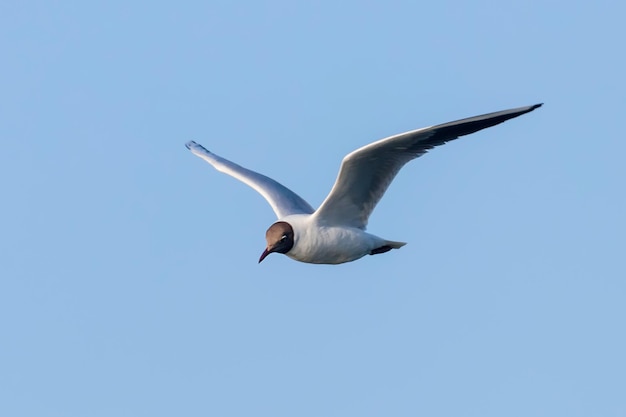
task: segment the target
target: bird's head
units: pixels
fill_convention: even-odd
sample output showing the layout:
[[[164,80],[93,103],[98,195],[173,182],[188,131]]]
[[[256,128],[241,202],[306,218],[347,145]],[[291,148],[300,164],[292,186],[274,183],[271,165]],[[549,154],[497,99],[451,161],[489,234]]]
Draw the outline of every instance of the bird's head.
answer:
[[[284,254],[290,251],[294,244],[294,234],[293,229],[289,223],[283,221],[279,221],[271,225],[266,234],[267,247],[263,252],[259,260],[259,263],[265,259],[269,254],[275,252]]]

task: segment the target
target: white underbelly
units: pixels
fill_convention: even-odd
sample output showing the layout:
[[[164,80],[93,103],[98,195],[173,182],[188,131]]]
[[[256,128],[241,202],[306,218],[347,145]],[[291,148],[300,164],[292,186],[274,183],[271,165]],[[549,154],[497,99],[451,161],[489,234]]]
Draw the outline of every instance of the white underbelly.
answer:
[[[297,236],[292,249],[287,254],[290,258],[303,262],[322,264],[338,264],[356,260],[371,252],[375,248],[381,245],[384,240],[369,234],[359,229],[348,228],[324,227],[322,228],[317,228],[314,233],[308,233],[304,231],[301,236]]]

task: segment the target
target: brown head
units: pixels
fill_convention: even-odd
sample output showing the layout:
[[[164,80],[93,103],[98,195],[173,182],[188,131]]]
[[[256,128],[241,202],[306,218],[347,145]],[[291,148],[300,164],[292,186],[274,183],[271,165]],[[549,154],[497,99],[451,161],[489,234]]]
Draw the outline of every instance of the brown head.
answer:
[[[285,254],[293,247],[294,241],[294,236],[293,229],[289,223],[282,221],[274,223],[267,231],[266,234],[267,247],[262,254],[259,260],[259,264],[268,255],[275,252]]]

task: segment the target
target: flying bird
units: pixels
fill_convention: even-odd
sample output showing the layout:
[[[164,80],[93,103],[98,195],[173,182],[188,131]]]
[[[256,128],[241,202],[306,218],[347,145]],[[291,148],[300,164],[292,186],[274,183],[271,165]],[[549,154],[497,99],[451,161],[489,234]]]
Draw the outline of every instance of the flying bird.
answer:
[[[192,140],[185,145],[192,153],[210,163],[214,168],[243,182],[261,194],[271,206],[278,219],[266,232],[267,245],[259,259],[259,263],[272,253],[280,253],[298,261],[317,264],[339,264],[356,260],[366,255],[380,254],[405,246],[405,242],[391,241],[366,232],[368,218],[398,172],[409,161],[425,154],[428,150],[458,138],[501,123],[534,110],[543,104],[535,105],[500,111],[410,131],[385,138],[355,150],[344,157],[335,184],[319,208],[315,211],[303,198],[271,178],[245,168],[215,154]]]

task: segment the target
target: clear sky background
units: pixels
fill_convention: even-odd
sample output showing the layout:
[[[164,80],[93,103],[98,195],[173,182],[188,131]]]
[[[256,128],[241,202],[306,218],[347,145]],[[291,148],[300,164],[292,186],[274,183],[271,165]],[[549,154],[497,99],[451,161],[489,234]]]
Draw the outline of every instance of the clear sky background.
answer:
[[[4,1],[0,7],[0,184],[0,415],[9,417],[244,416],[626,416],[625,136],[623,122],[626,105],[623,3],[616,1],[430,1],[209,2],[38,1]],[[331,189],[343,155],[374,140],[411,129],[544,101],[540,110],[436,149],[405,166],[370,219],[369,232],[410,243],[400,250],[338,266],[315,266],[272,255],[258,266],[266,229],[276,218],[260,195],[190,154],[183,145],[192,138],[218,154],[277,179],[317,206]]]

